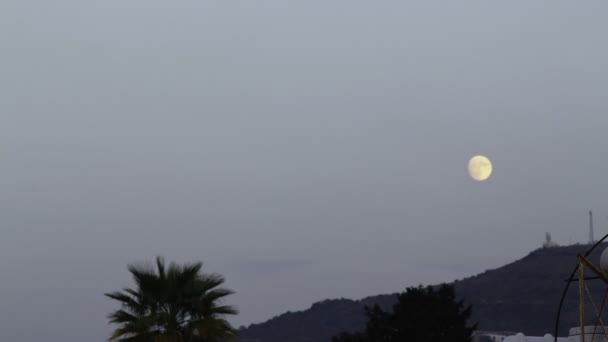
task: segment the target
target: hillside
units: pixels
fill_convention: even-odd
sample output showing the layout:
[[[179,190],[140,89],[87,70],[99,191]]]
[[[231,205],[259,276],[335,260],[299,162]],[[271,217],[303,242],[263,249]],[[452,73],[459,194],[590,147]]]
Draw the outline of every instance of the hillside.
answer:
[[[478,275],[454,282],[458,296],[473,305],[473,321],[478,322],[480,330],[514,331],[537,335],[552,333],[556,312],[566,279],[576,264],[576,255],[589,249],[589,244],[535,250],[522,259],[496,269],[486,271]],[[362,330],[365,325],[364,306],[376,303],[389,309],[396,297],[392,294],[374,296],[359,300],[341,299],[327,300],[313,304],[308,310],[286,313],[259,324],[254,324],[240,331],[240,342],[329,342],[332,336],[342,331],[353,331]],[[562,314],[562,320],[560,326],[561,334],[567,333],[567,328],[578,325],[578,289],[575,283],[570,289]],[[605,288],[600,281],[587,282],[596,300],[602,299]],[[604,244],[597,248],[589,258],[596,264],[601,253],[608,244]],[[587,314],[591,317],[591,311]]]

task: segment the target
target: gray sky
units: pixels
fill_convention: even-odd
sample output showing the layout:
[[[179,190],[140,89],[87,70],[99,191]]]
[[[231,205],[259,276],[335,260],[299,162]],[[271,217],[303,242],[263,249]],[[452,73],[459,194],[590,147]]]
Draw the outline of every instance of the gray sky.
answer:
[[[13,342],[54,341],[103,341],[111,333],[105,317],[116,306],[102,294],[131,284],[125,265],[163,255],[174,261],[204,260],[207,271],[221,272],[237,293],[231,300],[242,312],[233,322],[238,325],[262,321],[285,311],[305,309],[314,301],[332,297],[359,297],[401,290],[406,286],[451,281],[518,259],[539,246],[548,230],[559,244],[586,240],[587,210],[595,208],[598,236],[608,225],[606,140],[608,129],[608,22],[606,1],[441,1],[201,1],[109,0],[5,1],[0,2],[0,275],[0,340]],[[466,176],[467,158],[482,152],[494,160],[495,172],[489,182],[477,183]]]

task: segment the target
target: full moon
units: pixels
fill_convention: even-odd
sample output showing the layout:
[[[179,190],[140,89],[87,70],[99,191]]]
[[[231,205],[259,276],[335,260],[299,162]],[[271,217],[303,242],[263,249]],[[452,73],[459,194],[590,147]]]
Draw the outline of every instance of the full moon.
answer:
[[[493,169],[491,161],[486,157],[482,155],[477,155],[470,159],[468,165],[468,171],[471,178],[477,181],[484,181],[488,179],[491,175]]]

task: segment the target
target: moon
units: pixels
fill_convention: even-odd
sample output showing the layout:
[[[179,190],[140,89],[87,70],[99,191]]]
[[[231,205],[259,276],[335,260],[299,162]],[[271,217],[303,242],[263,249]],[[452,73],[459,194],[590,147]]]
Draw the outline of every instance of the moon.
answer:
[[[480,155],[476,155],[469,160],[468,167],[468,171],[471,178],[477,181],[484,181],[488,179],[492,174],[493,168],[491,161],[486,156]]]

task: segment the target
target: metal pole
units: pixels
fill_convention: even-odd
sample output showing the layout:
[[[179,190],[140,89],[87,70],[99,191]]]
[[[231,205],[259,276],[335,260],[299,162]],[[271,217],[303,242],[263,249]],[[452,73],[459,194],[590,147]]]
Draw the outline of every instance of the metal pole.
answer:
[[[554,332],[554,342],[558,342],[559,324],[561,315],[561,311],[567,292],[572,281],[573,281],[578,268],[578,262],[577,265],[573,270],[568,279],[568,281],[565,286],[560,299],[555,319]],[[599,246],[602,242],[608,238],[608,234],[606,234],[589,249],[584,255],[586,257],[592,253],[595,248]]]
[[[579,260],[578,272],[579,278],[579,306],[580,314],[579,312],[580,326],[580,342],[586,342],[584,337],[585,333],[584,328],[584,304],[585,296],[584,290],[585,286],[584,281],[584,269],[583,262]]]

